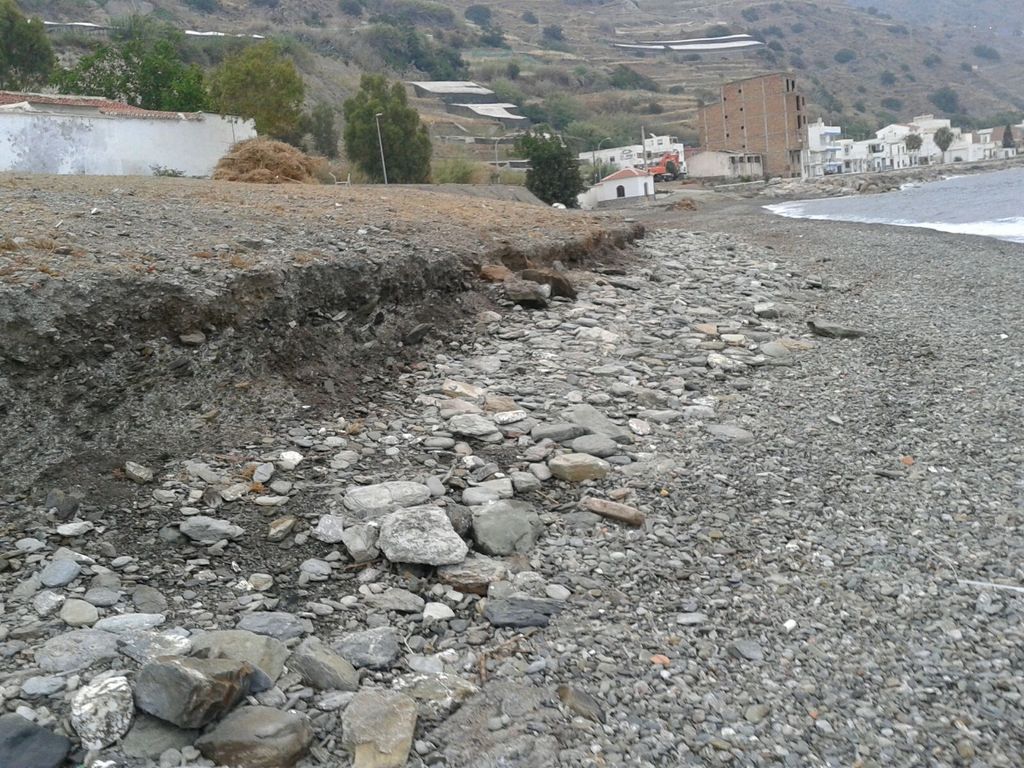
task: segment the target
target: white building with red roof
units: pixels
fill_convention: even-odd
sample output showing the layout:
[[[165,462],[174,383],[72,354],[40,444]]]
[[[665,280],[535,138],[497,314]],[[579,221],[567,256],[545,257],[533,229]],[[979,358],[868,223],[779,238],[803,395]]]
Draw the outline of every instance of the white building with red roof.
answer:
[[[578,203],[581,208],[587,210],[603,206],[607,207],[615,204],[632,203],[649,198],[653,198],[655,193],[653,176],[646,171],[633,168],[624,168],[603,178],[589,189],[578,196]]]
[[[257,136],[252,120],[206,113],[184,113],[148,110],[99,97],[0,91],[0,171],[93,175],[153,175],[157,173],[191,176],[208,176],[233,143]]]

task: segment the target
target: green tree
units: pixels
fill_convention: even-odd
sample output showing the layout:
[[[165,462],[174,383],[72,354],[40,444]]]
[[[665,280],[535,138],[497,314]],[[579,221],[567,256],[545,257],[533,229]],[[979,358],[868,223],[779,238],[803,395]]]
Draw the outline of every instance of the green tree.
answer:
[[[83,58],[71,69],[61,69],[53,76],[53,84],[62,92],[105,97],[147,109],[187,112],[201,111],[209,107],[209,100],[202,71],[197,65],[185,65],[173,43],[165,39],[150,42],[138,39],[121,44],[105,45]]]
[[[339,5],[341,11],[349,16],[356,17],[360,17],[363,12],[363,4],[358,0],[340,0]]]
[[[464,15],[467,19],[481,27],[485,27],[490,25],[492,20],[492,12],[489,6],[478,4],[474,4],[465,9]]]
[[[949,86],[943,86],[930,94],[928,98],[931,103],[944,113],[951,115],[956,114],[960,112],[960,107],[959,96],[956,91]]]
[[[381,162],[382,145],[388,181],[396,183],[423,183],[429,180],[432,149],[428,133],[416,110],[408,105],[405,87],[399,81],[391,85],[383,75],[363,74],[358,92],[344,103],[345,120],[344,139],[346,156],[374,181],[384,181],[384,169]],[[378,119],[380,134],[378,143]]]
[[[45,83],[55,63],[53,52],[41,20],[27,20],[12,0],[0,0],[0,88],[17,90]]]
[[[1015,144],[1012,126],[1007,124],[1004,129],[1001,142],[1002,148],[1013,148]]]
[[[565,40],[563,28],[559,25],[548,25],[543,28],[542,34],[544,39],[548,41],[561,42]]]
[[[943,126],[936,131],[933,137],[933,141],[943,154],[943,163],[945,160],[945,154],[955,137],[950,128]]]
[[[919,134],[908,134],[905,138],[904,143],[908,151],[913,152],[919,151],[921,149],[923,142],[922,136]]]
[[[278,139],[293,142],[297,141],[301,117],[301,109],[305,91],[303,82],[292,61],[271,41],[247,47],[224,61],[211,77],[210,92],[214,105],[221,114],[231,114],[253,119],[258,133]]]
[[[410,24],[403,22],[380,21],[367,27],[363,33],[368,44],[393,68],[402,72],[412,66],[436,80],[447,80],[460,79],[467,74],[468,68],[458,49],[429,38]]]
[[[322,102],[312,109],[307,119],[307,128],[312,137],[315,151],[331,159],[338,157],[338,145],[340,137],[340,132],[336,124],[334,111],[328,103]]]
[[[557,137],[538,132],[531,132],[517,139],[517,150],[528,158],[530,166],[526,176],[526,187],[541,200],[549,204],[560,203],[568,207],[577,207],[577,195],[583,191],[584,187],[576,154]]]
[[[623,64],[619,64],[612,71],[609,78],[610,85],[616,88],[623,89],[635,89],[656,92],[660,90],[658,83],[648,76],[638,72]]]

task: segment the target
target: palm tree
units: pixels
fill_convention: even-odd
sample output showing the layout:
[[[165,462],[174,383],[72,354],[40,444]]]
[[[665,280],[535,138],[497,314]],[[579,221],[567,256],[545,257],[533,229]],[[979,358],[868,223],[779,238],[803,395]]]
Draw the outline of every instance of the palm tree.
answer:
[[[943,126],[936,131],[933,137],[933,141],[942,153],[942,162],[945,163],[945,154],[949,147],[953,142],[955,137],[950,128]]]
[[[921,149],[923,142],[922,136],[919,134],[909,134],[904,138],[904,143],[908,151],[914,159],[912,164],[917,165],[917,152]]]

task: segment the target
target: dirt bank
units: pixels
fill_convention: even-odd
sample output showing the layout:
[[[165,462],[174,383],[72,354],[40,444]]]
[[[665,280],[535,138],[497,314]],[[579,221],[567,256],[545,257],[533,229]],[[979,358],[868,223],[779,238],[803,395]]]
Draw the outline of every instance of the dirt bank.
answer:
[[[403,371],[406,348],[428,336],[455,333],[464,319],[487,300],[474,290],[473,266],[513,255],[537,261],[573,261],[609,253],[633,237],[632,231],[614,230],[612,221],[520,203],[393,187],[268,187],[175,179],[80,178],[0,176],[0,412],[0,487],[5,493],[38,495],[55,486],[83,485],[94,494],[112,492],[111,473],[127,459],[150,460],[257,438],[260,423],[316,408],[331,409],[368,399]]]

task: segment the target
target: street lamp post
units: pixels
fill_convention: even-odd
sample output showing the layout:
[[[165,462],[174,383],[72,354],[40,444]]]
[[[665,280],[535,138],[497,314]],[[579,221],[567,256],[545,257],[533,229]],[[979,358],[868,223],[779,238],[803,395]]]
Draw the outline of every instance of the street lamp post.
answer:
[[[494,139],[494,172],[492,175],[492,179],[496,181],[500,179],[499,156],[498,153],[498,144],[505,136],[500,136]]]
[[[388,178],[381,132],[380,119],[383,115],[383,112],[379,112],[374,115],[377,130],[380,153],[382,165],[384,184],[388,186]]]
[[[506,139],[515,138],[521,135],[519,132],[516,132],[496,137],[493,142],[494,154],[494,173],[491,178],[500,177],[498,146],[499,142]]]
[[[596,184],[598,181],[598,171],[596,161],[596,155],[598,151],[600,151],[602,145],[604,141],[612,141],[611,137],[605,137],[600,140],[596,150],[592,151],[592,165],[594,168],[594,183]]]

